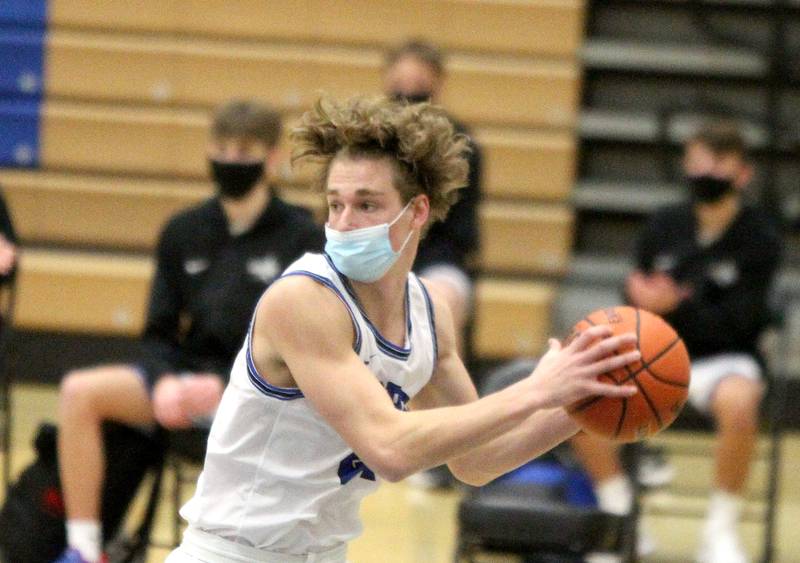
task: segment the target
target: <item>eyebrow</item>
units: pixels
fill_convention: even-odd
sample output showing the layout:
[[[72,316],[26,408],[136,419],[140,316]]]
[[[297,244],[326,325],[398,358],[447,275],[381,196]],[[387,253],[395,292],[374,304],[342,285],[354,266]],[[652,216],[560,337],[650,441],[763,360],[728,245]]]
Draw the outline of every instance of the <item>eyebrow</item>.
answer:
[[[356,196],[385,196],[384,192],[374,190],[367,188],[358,188],[355,193]],[[330,188],[326,190],[326,195],[339,195],[339,191],[334,188],[332,189]]]

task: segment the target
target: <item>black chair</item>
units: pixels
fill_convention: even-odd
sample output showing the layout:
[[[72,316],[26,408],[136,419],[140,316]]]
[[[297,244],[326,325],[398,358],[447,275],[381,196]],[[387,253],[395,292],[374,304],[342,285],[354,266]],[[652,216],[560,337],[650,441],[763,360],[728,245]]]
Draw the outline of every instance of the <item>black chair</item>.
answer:
[[[473,562],[481,552],[502,552],[523,556],[528,563],[580,562],[590,552],[611,552],[619,554],[626,562],[635,560],[637,507],[627,516],[615,516],[594,508],[572,505],[567,502],[563,486],[544,486],[501,479],[479,488],[470,490],[460,504],[458,516],[459,528],[456,557],[457,562]],[[483,395],[496,391],[526,376],[535,366],[535,361],[521,360],[499,368],[489,374],[482,389]],[[568,446],[560,446],[551,453],[566,464],[570,463]],[[630,456],[635,471],[635,455]]]
[[[208,436],[208,429],[200,428],[192,428],[192,429],[168,432],[167,439],[167,463],[165,463],[164,471],[170,471],[173,476],[173,487],[170,501],[172,520],[172,537],[170,542],[166,547],[177,547],[181,541],[183,530],[185,526],[179,514],[179,510],[188,499],[184,492],[184,488],[195,483],[204,460]]]
[[[12,435],[12,402],[11,398],[13,375],[8,356],[8,344],[12,334],[14,309],[16,294],[16,285],[13,279],[0,287],[0,426],[0,455],[2,455],[2,477],[6,492],[10,485],[12,457],[11,439]]]

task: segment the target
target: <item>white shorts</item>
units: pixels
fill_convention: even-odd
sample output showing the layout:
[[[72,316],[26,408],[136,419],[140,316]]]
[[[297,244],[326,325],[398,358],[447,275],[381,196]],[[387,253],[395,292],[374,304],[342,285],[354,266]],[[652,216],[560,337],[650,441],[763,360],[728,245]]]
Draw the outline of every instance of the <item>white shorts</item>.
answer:
[[[724,379],[731,376],[739,376],[761,382],[762,371],[758,363],[751,355],[743,353],[725,353],[706,357],[693,361],[691,367],[691,374],[688,399],[695,408],[704,413],[708,413],[712,397],[719,383]]]
[[[463,270],[454,265],[445,263],[431,265],[425,268],[419,273],[419,277],[438,283],[446,284],[454,289],[461,298],[467,309],[471,305],[473,286],[472,280]]]
[[[227,540],[215,535],[188,527],[184,533],[181,545],[170,553],[164,563],[346,563],[347,544],[343,544],[323,552],[300,555],[292,555],[266,551]]]

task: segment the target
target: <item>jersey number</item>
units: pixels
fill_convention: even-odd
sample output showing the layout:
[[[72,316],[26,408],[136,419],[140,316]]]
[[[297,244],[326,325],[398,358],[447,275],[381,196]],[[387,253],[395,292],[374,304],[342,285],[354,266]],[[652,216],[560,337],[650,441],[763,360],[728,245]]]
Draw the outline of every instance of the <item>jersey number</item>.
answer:
[[[339,478],[342,485],[347,483],[359,474],[361,478],[371,481],[375,481],[376,479],[374,472],[367,467],[358,457],[354,452],[340,462],[338,473]]]
[[[376,481],[375,473],[364,464],[355,453],[352,453],[341,461],[339,466],[338,473],[339,478],[342,485],[347,483],[359,474],[363,480]],[[388,393],[391,398],[395,408],[404,411],[408,409],[409,396],[403,391],[401,387],[389,381],[385,386]]]

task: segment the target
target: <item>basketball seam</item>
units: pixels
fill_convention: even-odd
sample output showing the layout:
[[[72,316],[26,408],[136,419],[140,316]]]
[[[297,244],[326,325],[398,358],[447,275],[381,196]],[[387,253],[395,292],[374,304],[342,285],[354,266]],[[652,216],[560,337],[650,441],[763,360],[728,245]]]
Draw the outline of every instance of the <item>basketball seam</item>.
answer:
[[[667,353],[681,340],[680,337],[676,337],[676,339],[666,346],[662,351],[657,354],[650,360],[641,359],[642,366],[634,372],[629,372],[629,376],[620,383],[626,383],[640,374],[645,370],[649,372],[652,377],[654,375],[650,366],[657,361]],[[654,378],[665,384],[684,388],[689,386],[687,384],[671,381],[663,378],[654,376]]]
[[[619,436],[622,430],[623,425],[627,410],[628,402],[627,398],[623,398],[622,403],[622,408],[615,433],[615,437]]]

